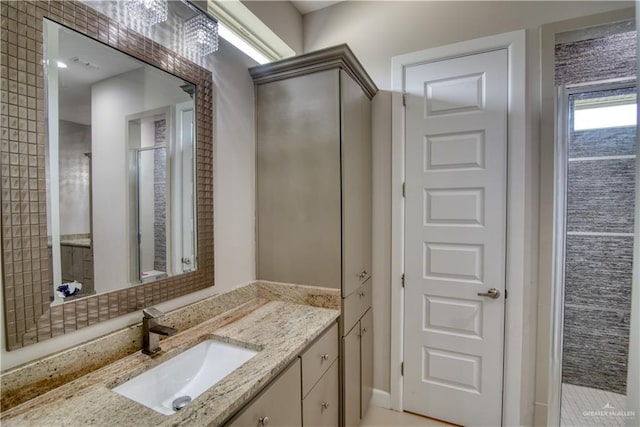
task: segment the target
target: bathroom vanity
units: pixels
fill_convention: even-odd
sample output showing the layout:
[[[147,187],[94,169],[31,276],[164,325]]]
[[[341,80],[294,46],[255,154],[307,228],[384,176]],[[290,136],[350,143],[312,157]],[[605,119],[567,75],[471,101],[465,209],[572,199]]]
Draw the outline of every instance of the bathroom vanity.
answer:
[[[136,426],[185,425],[227,425],[236,427],[262,425],[285,426],[318,425],[334,426],[338,424],[338,339],[339,295],[335,290],[264,282],[258,282],[212,297],[165,315],[163,322],[179,329],[180,333],[161,341],[162,351],[153,357],[137,352],[3,412],[0,419],[3,426],[34,425],[131,425],[134,419]],[[257,350],[253,357],[173,414],[163,414],[117,393],[113,389],[177,356],[208,338]],[[139,335],[141,326],[135,326],[57,355],[46,362],[50,371],[55,372],[57,363],[68,363],[71,357],[81,358],[97,348],[118,346],[128,332]],[[14,381],[29,381],[27,373],[31,367],[27,365],[14,371]]]

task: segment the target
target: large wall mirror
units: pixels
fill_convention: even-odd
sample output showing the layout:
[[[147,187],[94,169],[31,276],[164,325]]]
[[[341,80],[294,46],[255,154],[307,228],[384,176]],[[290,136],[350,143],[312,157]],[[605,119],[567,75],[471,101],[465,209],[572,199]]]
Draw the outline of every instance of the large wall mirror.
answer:
[[[213,285],[212,184],[212,105],[210,72],[78,2],[43,2],[3,4],[2,54],[8,56],[2,78],[2,203],[3,279],[7,348],[15,349]]]

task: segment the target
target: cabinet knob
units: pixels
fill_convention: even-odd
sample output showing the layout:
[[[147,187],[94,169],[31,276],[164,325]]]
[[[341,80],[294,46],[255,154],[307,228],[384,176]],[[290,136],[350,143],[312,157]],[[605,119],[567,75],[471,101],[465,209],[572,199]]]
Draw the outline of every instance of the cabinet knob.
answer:
[[[322,410],[328,409],[329,407],[329,403],[325,401],[324,400],[321,404]]]
[[[364,296],[366,295],[365,292],[359,292],[359,294],[358,294],[360,298],[366,297]]]
[[[364,335],[367,331],[366,327],[363,327],[362,330],[362,335]]]
[[[328,360],[329,359],[329,355],[328,354],[325,354],[321,355],[321,360],[324,361]]]
[[[260,418],[259,421],[260,426],[265,427],[266,427],[270,424],[270,420],[269,417],[265,416]]]
[[[363,279],[367,276],[368,272],[365,270],[364,270],[357,276],[361,279]]]

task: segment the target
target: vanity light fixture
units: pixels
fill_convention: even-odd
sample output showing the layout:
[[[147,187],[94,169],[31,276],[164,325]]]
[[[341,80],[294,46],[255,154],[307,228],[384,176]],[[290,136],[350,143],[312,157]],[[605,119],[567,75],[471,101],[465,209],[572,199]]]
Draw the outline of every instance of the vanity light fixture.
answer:
[[[154,25],[166,21],[168,18],[168,0],[125,0],[125,8],[128,18],[141,28],[149,28]]]
[[[196,12],[196,15],[186,21],[184,25],[184,37],[185,49],[190,55],[201,58],[210,54],[218,50],[218,22],[214,19],[195,7],[189,1],[183,1],[188,5]]]

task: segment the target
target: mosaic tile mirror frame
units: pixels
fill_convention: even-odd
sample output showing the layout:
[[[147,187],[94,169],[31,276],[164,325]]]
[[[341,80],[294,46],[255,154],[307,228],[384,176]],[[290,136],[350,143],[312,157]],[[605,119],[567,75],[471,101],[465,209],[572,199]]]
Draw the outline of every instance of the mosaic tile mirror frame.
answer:
[[[211,72],[199,66],[157,43],[144,37],[76,0],[52,1],[3,1],[0,5],[1,33],[0,62],[0,130],[1,136],[0,157],[1,177],[0,190],[2,237],[2,274],[5,330],[7,350],[13,350],[73,331],[214,285],[213,224],[213,92]],[[45,154],[47,139],[45,78],[43,68],[43,18],[58,23],[196,85],[196,149],[197,241],[198,267],[197,271],[134,286],[123,284],[126,288],[50,306],[52,291],[47,232]]]

